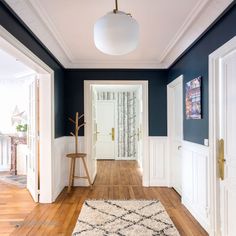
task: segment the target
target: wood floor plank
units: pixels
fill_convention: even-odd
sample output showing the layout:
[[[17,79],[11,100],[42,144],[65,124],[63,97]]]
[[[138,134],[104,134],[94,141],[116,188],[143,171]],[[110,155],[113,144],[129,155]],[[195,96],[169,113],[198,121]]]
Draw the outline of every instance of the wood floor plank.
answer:
[[[206,232],[181,203],[180,197],[173,189],[161,187],[162,188],[155,187],[147,188],[142,186],[142,175],[135,161],[114,161],[108,160],[104,161],[98,161],[98,173],[92,190],[85,187],[75,187],[69,195],[65,188],[54,204],[42,204],[34,205],[33,210],[29,212],[30,207],[26,206],[31,203],[28,198],[24,200],[24,194],[21,194],[21,198],[27,210],[26,211],[16,202],[12,203],[12,207],[8,216],[5,219],[4,216],[7,212],[4,206],[1,202],[8,206],[10,197],[16,199],[18,198],[6,188],[4,190],[6,196],[0,197],[0,209],[3,209],[4,214],[0,214],[0,225],[2,221],[4,232],[1,232],[0,236],[5,236],[10,234],[9,225],[15,219],[23,221],[19,228],[15,229],[11,235],[16,236],[33,235],[31,236],[57,235],[70,236],[73,230],[80,212],[83,202],[87,199],[159,199],[162,203],[182,236],[208,236]],[[14,212],[18,206],[22,213]],[[0,231],[2,231],[1,224]]]
[[[17,187],[18,186],[11,185],[0,181],[0,236],[10,235],[9,234],[14,231],[17,226],[23,224],[23,223],[25,219],[37,204],[33,201],[29,193],[26,189]]]

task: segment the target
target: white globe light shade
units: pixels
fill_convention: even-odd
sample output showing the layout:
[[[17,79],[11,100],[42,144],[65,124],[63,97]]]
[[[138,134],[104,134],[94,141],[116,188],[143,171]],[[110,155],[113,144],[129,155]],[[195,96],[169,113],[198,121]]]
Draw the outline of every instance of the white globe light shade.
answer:
[[[94,41],[97,48],[101,51],[106,54],[113,55],[123,55],[135,50],[138,45],[139,37],[139,27],[137,21],[129,15],[123,12],[119,11],[115,13],[111,12],[102,17],[95,23],[94,28]]]

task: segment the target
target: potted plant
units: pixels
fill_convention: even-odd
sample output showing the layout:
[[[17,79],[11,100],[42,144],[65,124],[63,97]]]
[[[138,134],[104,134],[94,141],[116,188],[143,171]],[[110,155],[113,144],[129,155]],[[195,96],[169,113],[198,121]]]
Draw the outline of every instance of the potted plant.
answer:
[[[16,127],[17,132],[19,137],[25,137],[26,136],[27,128],[27,124],[18,124]]]

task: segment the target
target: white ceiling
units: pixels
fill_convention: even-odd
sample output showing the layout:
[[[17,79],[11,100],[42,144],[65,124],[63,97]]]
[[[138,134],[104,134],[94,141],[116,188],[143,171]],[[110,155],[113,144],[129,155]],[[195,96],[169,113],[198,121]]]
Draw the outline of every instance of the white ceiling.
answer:
[[[0,50],[0,80],[3,79],[3,80],[8,79],[13,79],[28,75],[34,73],[34,71],[29,68],[16,58],[7,53],[1,49]]]
[[[120,10],[131,13],[133,17],[137,20],[140,26],[140,42],[138,48],[133,52],[124,56],[109,56],[102,53],[96,49],[93,40],[93,27],[96,20],[114,8],[114,0],[19,0],[5,0],[66,68],[166,68],[214,21],[233,0],[145,0],[119,0],[119,6]]]

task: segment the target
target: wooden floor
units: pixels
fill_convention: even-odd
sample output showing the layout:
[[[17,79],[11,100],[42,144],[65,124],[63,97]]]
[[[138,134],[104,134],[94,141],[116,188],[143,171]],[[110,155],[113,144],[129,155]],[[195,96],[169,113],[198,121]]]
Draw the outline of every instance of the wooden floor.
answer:
[[[10,233],[14,231],[16,226],[21,224],[24,220],[30,213],[37,204],[35,203],[34,202],[29,193],[26,189],[24,189],[17,187],[13,185],[7,184],[0,181],[0,236],[10,235]]]
[[[73,189],[71,193],[67,194],[66,189],[62,192],[55,203],[51,204],[38,204],[25,219],[25,220],[11,235],[19,236],[30,235],[36,236],[39,235],[71,235],[80,211],[82,205],[85,199],[159,199],[165,207],[171,218],[182,236],[203,236],[208,235],[198,223],[190,214],[185,207],[181,205],[180,198],[178,194],[173,189],[165,188],[159,188],[155,187],[149,188],[142,187],[141,182],[141,175],[135,161],[98,161],[98,170],[97,177],[95,181],[93,189],[78,187]],[[19,207],[22,205],[18,203],[15,205]]]

